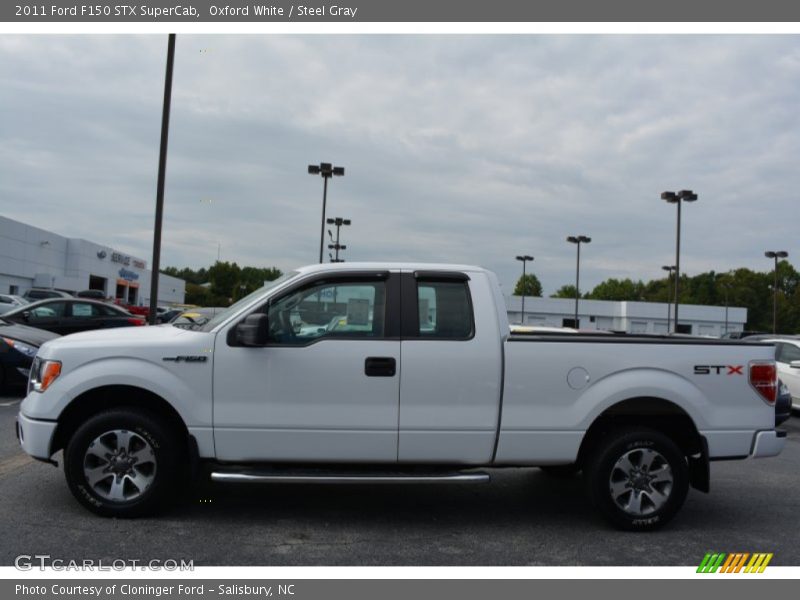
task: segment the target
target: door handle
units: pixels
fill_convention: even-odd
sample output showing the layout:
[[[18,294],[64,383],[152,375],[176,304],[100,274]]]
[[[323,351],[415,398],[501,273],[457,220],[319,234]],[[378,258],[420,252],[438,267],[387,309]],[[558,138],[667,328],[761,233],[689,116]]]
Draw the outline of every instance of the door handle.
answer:
[[[393,377],[396,373],[396,360],[392,357],[369,357],[365,359],[365,375],[369,377]]]

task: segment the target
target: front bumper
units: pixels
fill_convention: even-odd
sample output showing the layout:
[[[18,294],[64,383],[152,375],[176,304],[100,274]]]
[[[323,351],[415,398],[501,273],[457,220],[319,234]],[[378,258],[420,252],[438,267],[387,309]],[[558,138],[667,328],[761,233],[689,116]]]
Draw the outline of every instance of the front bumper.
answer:
[[[764,431],[760,431],[755,434],[752,449],[750,455],[755,458],[760,458],[776,456],[781,453],[785,445],[787,433],[785,430],[768,430]]]
[[[43,460],[50,460],[51,452],[52,439],[58,423],[54,421],[46,421],[34,419],[30,419],[20,412],[17,417],[16,428],[17,436],[24,451],[31,456]]]

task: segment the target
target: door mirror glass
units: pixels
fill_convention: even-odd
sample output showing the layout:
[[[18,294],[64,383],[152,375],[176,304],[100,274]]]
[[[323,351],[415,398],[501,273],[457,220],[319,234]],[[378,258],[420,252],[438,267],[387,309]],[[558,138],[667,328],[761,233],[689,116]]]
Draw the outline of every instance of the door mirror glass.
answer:
[[[239,344],[246,346],[262,346],[266,344],[268,340],[268,316],[262,313],[255,313],[247,316],[244,321],[240,322],[236,327],[236,339]]]

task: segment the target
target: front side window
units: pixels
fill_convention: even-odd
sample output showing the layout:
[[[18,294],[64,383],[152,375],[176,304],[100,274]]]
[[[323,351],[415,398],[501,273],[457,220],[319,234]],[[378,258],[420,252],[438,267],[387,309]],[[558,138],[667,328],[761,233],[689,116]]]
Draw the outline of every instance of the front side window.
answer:
[[[473,332],[472,310],[466,282],[437,282],[420,281],[417,288],[418,293],[419,337],[433,339],[466,339],[471,337]]]
[[[66,305],[62,302],[54,302],[48,304],[36,307],[30,310],[32,320],[45,319],[63,317],[65,314]]]
[[[267,310],[271,344],[303,345],[321,338],[364,338],[375,339],[384,337],[385,285],[382,281],[364,282],[327,282],[292,292],[270,303]]]

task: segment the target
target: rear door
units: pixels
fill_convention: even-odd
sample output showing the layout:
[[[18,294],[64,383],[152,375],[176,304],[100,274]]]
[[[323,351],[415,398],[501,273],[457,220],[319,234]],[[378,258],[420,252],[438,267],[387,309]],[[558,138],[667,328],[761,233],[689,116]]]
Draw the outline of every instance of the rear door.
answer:
[[[68,304],[70,311],[69,315],[65,318],[62,327],[66,332],[71,333],[80,332],[100,328],[103,326],[101,318],[102,316],[95,305],[87,302],[70,302]]]
[[[399,438],[398,458],[402,462],[426,462],[482,464],[492,461],[499,417],[502,375],[502,350],[494,302],[488,279],[483,273],[437,272],[404,273],[402,280],[402,323]]]

